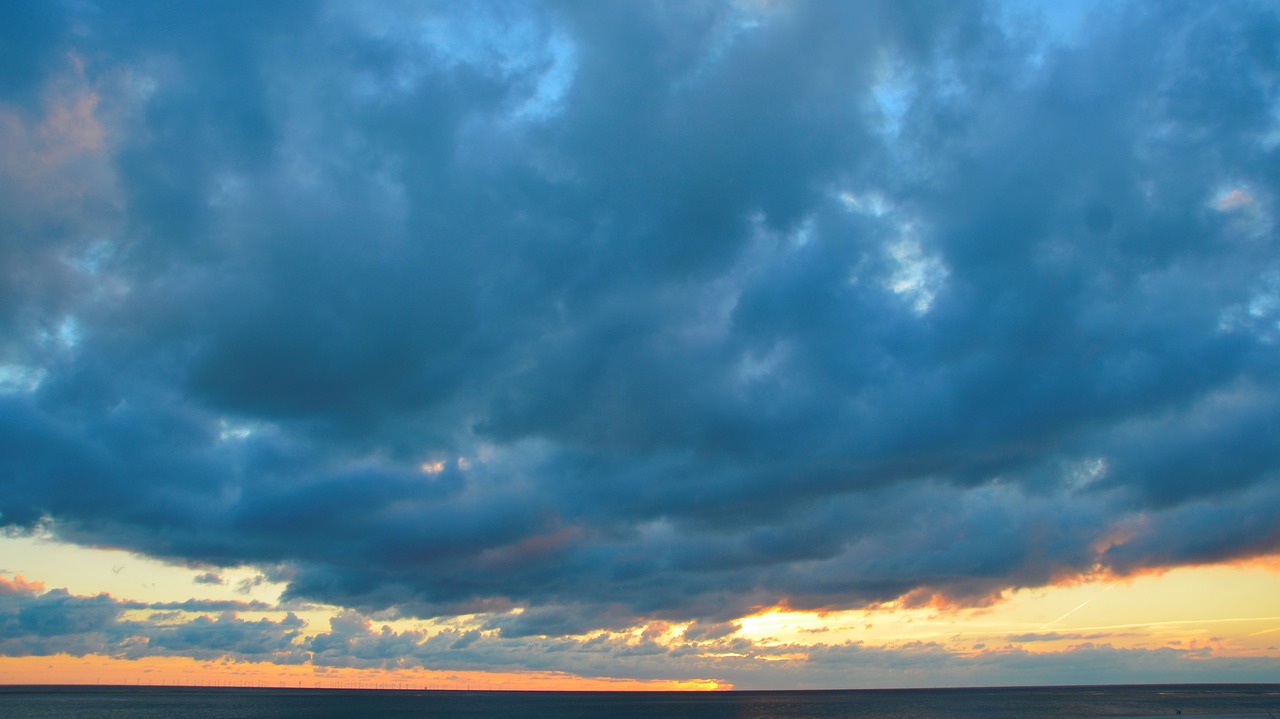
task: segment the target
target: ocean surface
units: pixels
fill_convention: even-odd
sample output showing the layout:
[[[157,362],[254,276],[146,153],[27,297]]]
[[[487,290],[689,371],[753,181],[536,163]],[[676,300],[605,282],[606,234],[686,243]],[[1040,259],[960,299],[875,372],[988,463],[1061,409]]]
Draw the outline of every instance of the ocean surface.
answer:
[[[718,719],[829,719],[839,717],[859,719],[928,719],[958,717],[990,719],[1177,716],[1229,716],[1235,718],[1280,719],[1280,684],[1260,685],[1201,685],[893,690],[727,692],[709,693],[555,692],[488,692],[168,687],[0,686],[0,717],[7,719],[140,719],[184,717],[191,719],[304,719],[477,717],[654,719],[661,718]]]

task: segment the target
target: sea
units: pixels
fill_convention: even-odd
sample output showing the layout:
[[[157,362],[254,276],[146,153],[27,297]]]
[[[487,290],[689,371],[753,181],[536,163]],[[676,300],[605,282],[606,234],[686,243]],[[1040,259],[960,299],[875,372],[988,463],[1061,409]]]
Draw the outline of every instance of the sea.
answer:
[[[527,719],[607,718],[612,719],[929,719],[955,718],[990,719],[1073,719],[1085,717],[1153,717],[1158,716],[1229,717],[1233,719],[1280,719],[1280,684],[1170,685],[817,691],[638,692],[542,692],[406,690],[229,688],[223,687],[0,686],[0,717],[7,719],[251,719],[299,719],[505,717]]]

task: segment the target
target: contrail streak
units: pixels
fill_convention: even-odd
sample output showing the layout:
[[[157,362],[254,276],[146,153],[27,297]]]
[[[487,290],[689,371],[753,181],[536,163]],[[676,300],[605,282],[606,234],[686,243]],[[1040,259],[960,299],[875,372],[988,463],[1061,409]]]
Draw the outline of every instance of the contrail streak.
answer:
[[[1049,627],[1062,621],[1062,620],[1078,611],[1103,594],[1116,586],[1120,582],[1113,582],[1096,594],[1088,598],[1072,609],[1068,611],[1056,619],[1041,626],[1035,631],[1041,631]]]

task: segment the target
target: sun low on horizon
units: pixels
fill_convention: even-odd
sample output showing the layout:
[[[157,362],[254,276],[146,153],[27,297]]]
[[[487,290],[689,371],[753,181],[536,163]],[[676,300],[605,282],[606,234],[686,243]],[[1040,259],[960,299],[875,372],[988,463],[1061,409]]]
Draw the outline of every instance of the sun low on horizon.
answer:
[[[132,3],[14,0],[0,14],[0,683],[633,691],[1273,682],[1280,674],[1280,11],[1273,3],[803,1],[424,3]]]

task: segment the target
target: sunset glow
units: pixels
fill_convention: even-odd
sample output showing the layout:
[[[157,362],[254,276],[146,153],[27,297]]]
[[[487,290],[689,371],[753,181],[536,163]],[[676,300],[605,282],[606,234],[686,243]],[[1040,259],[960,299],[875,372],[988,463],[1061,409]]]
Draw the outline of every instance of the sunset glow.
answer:
[[[572,676],[550,672],[497,673],[472,671],[372,670],[284,665],[229,661],[205,662],[184,658],[148,658],[131,660],[94,656],[76,658],[57,655],[50,657],[0,657],[0,672],[8,684],[208,686],[478,691],[700,691],[732,689],[732,686],[708,680],[655,680],[649,681]]]
[[[849,645],[897,650],[932,646],[959,661],[983,655],[1001,656],[1013,651],[1044,655],[1067,655],[1085,645],[1126,650],[1169,650],[1204,659],[1275,657],[1280,639],[1280,617],[1269,598],[1280,592],[1280,577],[1274,557],[1226,565],[1182,568],[1121,579],[1110,577],[1007,592],[996,604],[971,608],[903,607],[887,604],[869,609],[814,612],[775,608],[734,620],[725,635],[704,639],[689,631],[692,625],[645,625],[611,635],[640,649],[645,641],[669,651],[693,651],[713,672],[718,660],[802,668],[810,659],[810,648]],[[303,653],[301,663],[147,656],[57,655],[0,658],[0,670],[11,683],[310,687],[489,690],[709,690],[734,688],[731,682],[711,679],[639,679],[550,672],[335,666]],[[193,571],[118,552],[89,549],[42,540],[12,538],[0,542],[0,560],[8,563],[41,556],[58,579],[70,570],[86,581],[111,582],[118,600],[161,602],[190,598]],[[381,623],[382,628],[421,641],[434,634],[473,631],[480,623],[463,618],[452,622],[397,620]],[[316,605],[288,610],[305,621],[295,641],[301,646],[330,631],[329,623],[340,609]],[[154,609],[128,609],[120,620],[181,627],[200,617],[215,621],[218,615],[199,611],[172,612],[158,619]],[[47,592],[47,584],[18,575],[0,579],[0,593]],[[195,593],[211,600],[245,601],[247,584],[237,589],[215,584]],[[282,621],[289,611],[239,609],[233,616],[243,621]],[[256,585],[249,590],[272,606],[279,603],[279,587]],[[587,644],[605,635],[585,635],[577,639]]]

